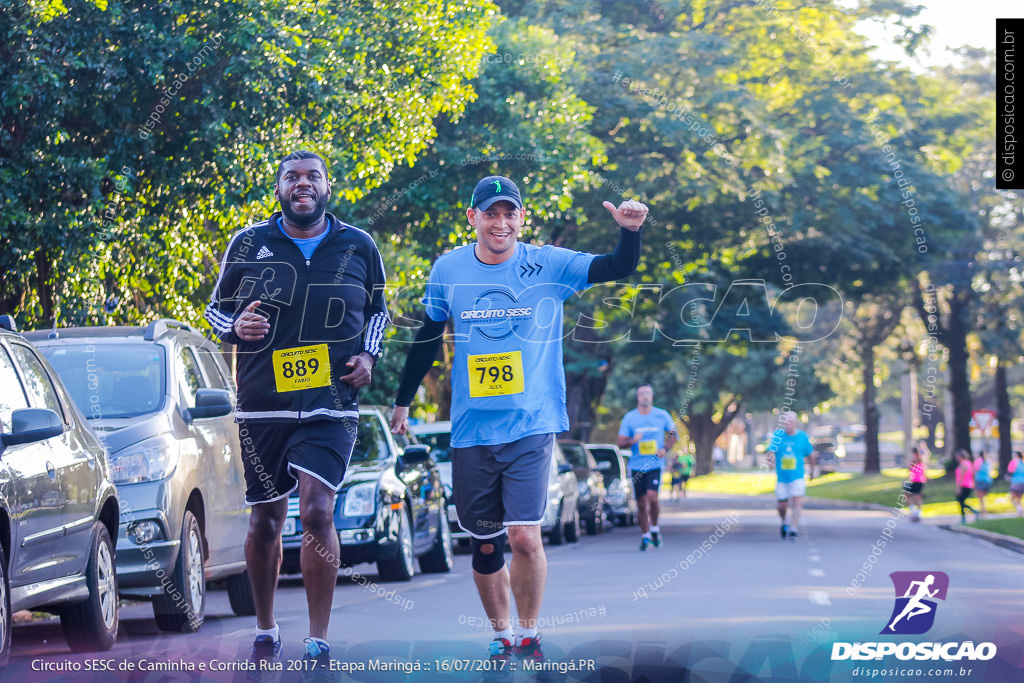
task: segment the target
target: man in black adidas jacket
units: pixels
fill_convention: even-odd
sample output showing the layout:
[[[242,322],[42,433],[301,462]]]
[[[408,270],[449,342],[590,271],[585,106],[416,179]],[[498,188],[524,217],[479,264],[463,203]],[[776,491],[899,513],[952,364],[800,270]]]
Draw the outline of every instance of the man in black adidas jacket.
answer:
[[[310,634],[306,641],[304,673],[329,666],[328,626],[340,552],[333,522],[334,493],[340,488],[356,440],[359,388],[369,383],[389,319],[383,292],[385,278],[381,257],[371,236],[324,211],[331,193],[325,161],[312,152],[300,151],[287,155],[278,166],[275,189],[282,211],[232,236],[206,317],[222,340],[238,345],[238,404],[236,410],[247,486],[246,503],[253,505],[245,548],[257,614],[257,634],[251,658],[259,663],[279,662],[282,641],[272,612],[281,556],[281,536],[289,495],[298,487],[304,539],[300,559],[310,616]]]

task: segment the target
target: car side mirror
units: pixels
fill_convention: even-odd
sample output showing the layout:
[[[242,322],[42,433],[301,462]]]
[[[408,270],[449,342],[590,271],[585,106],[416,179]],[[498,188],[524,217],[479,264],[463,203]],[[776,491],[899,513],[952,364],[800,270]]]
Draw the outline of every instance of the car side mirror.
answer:
[[[230,393],[226,389],[203,388],[197,391],[196,398],[196,405],[188,410],[190,416],[194,419],[200,418],[219,417],[229,414],[234,408]]]
[[[26,408],[13,411],[12,416],[12,432],[0,435],[4,446],[10,446],[35,442],[58,436],[64,432],[64,425],[61,419],[53,410],[37,408]]]
[[[612,463],[608,461],[602,461],[597,464],[597,470],[604,472],[610,471],[612,468]]]
[[[425,463],[430,460],[430,447],[423,444],[411,444],[404,449],[402,456],[402,460],[407,467],[409,467]]]
[[[572,465],[565,463],[558,463],[557,470],[559,474],[571,473],[574,472]]]

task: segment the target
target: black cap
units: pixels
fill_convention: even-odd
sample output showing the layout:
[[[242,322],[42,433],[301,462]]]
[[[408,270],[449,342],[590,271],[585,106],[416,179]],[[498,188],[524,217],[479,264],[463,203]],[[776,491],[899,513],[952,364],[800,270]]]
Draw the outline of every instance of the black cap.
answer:
[[[515,183],[506,177],[500,176],[489,176],[479,181],[474,190],[470,204],[470,208],[476,208],[484,211],[498,201],[509,201],[518,209],[523,209],[523,204],[519,190]]]

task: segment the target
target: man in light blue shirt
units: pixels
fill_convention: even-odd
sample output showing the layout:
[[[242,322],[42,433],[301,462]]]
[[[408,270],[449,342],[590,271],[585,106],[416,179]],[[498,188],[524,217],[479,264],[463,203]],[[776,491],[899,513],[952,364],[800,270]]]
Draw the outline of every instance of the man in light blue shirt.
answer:
[[[622,419],[618,435],[618,446],[622,448],[631,447],[630,467],[638,510],[639,525],[642,534],[640,550],[645,552],[649,546],[660,547],[661,541],[658,519],[661,510],[658,498],[661,481],[661,473],[665,466],[665,456],[675,443],[677,438],[674,422],[667,411],[653,406],[653,389],[648,383],[637,388],[637,408],[628,412]]]
[[[562,354],[563,301],[594,283],[615,280],[635,272],[640,252],[640,228],[649,210],[638,201],[602,204],[620,227],[619,244],[612,253],[597,256],[552,246],[538,246],[519,242],[518,236],[526,215],[519,188],[506,176],[489,176],[475,186],[466,216],[478,240],[439,257],[431,270],[424,300],[426,318],[411,346],[396,398],[391,431],[400,434],[407,430],[409,405],[436,356],[448,320],[454,329],[455,351],[451,371],[452,393],[451,421],[453,495],[460,525],[471,537],[474,582],[495,634],[489,648],[490,662],[484,678],[511,678],[511,656],[537,663],[543,662],[537,625],[547,571],[540,526],[545,514],[554,435],[569,428]],[[503,555],[506,533],[516,559],[511,569],[505,566]],[[510,614],[512,592],[518,613],[518,626],[513,632]]]
[[[768,458],[774,461],[777,477],[776,495],[778,512],[782,522],[780,530],[781,537],[795,539],[798,534],[798,528],[802,506],[802,499],[806,490],[804,460],[813,453],[813,448],[806,433],[798,428],[798,417],[793,411],[787,411],[780,418],[781,428],[776,430],[767,447]]]

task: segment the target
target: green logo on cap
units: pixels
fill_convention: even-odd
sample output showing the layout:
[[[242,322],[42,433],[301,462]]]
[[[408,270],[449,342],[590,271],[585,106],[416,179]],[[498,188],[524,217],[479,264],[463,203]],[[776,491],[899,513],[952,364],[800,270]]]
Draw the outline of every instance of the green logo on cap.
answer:
[[[496,180],[492,182],[496,185],[496,193],[499,194],[502,192],[501,184],[499,180]]]

